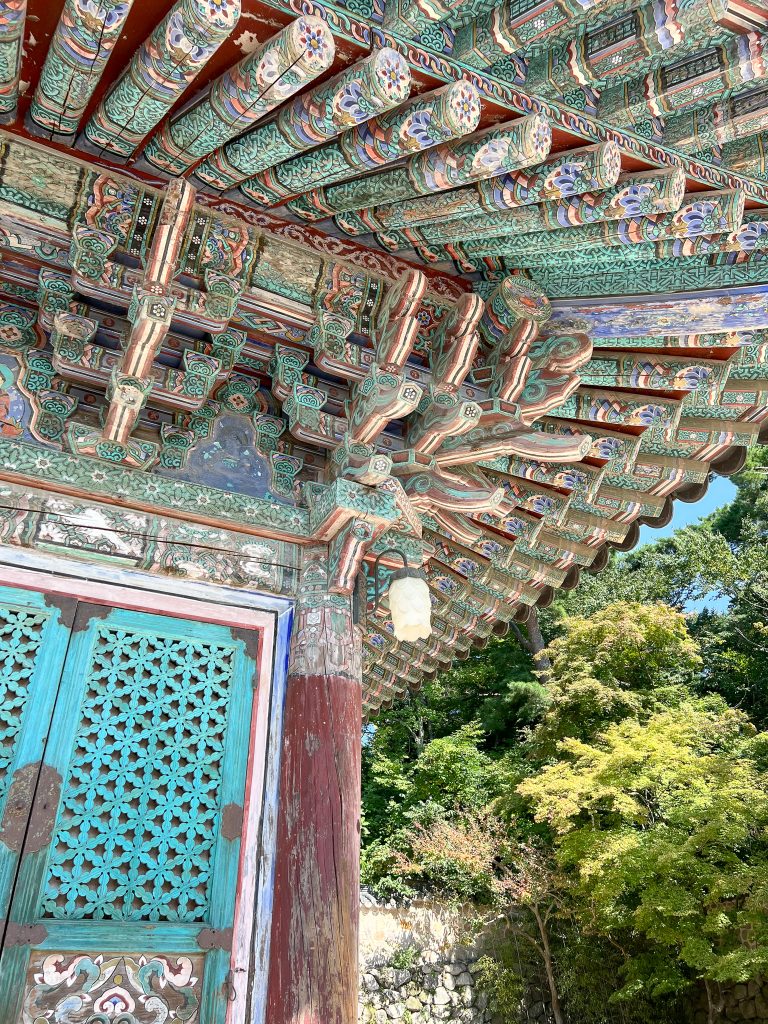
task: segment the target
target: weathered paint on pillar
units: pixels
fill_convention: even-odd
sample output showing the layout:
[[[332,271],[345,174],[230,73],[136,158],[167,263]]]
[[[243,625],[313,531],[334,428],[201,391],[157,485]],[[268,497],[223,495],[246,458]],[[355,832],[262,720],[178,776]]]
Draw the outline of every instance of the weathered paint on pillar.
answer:
[[[350,596],[329,593],[329,557],[326,547],[305,551],[294,626],[284,720],[274,902],[267,1003],[267,1024],[353,1024],[357,1020],[360,809],[361,704],[361,640],[353,623]]]

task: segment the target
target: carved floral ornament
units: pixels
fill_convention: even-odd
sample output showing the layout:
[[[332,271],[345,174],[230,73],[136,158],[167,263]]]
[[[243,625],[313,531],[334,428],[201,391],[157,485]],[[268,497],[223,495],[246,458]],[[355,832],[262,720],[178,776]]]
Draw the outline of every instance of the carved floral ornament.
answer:
[[[571,0],[496,7],[454,2],[382,0],[350,10],[320,2],[309,16],[295,0],[270,0],[249,55],[232,46],[242,7],[236,0],[178,0],[145,38],[131,38],[123,65],[109,54],[131,28],[130,3],[65,4],[38,74],[20,62],[26,4],[8,1],[0,21],[0,113],[12,120],[17,110],[45,145],[0,136],[1,245],[11,258],[1,269],[2,472],[108,502],[111,498],[288,543],[327,545],[331,593],[346,600],[380,554],[393,547],[425,575],[432,606],[433,635],[412,645],[395,642],[384,602],[365,630],[365,659],[371,707],[436,668],[604,560],[607,543],[631,547],[640,522],[667,517],[672,495],[698,493],[711,467],[757,441],[767,404],[763,256],[768,224],[758,206],[768,203],[766,185],[739,172],[765,173],[765,153],[755,142],[768,127],[760,14],[696,1],[661,17],[649,3],[618,19]],[[654,305],[625,296],[653,288],[673,295]],[[149,188],[136,170],[173,178],[167,188]],[[99,167],[102,154],[129,167],[126,176]],[[563,294],[598,296],[599,303],[553,303]],[[400,564],[382,557],[384,576]],[[29,95],[19,100],[22,69]]]

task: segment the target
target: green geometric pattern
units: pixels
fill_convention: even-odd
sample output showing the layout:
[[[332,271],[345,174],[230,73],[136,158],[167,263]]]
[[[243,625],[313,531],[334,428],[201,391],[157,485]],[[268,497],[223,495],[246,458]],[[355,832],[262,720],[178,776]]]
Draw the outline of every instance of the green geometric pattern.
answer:
[[[0,605],[0,802],[5,798],[13,777],[9,769],[12,765],[28,699],[28,690],[40,651],[43,632],[47,617],[44,613],[23,610]]]
[[[57,831],[54,835],[42,907],[44,916],[67,920],[92,919],[192,922],[206,920],[210,901],[210,866],[217,835],[225,735],[236,659],[236,647],[103,625],[96,630],[68,775],[64,785]]]

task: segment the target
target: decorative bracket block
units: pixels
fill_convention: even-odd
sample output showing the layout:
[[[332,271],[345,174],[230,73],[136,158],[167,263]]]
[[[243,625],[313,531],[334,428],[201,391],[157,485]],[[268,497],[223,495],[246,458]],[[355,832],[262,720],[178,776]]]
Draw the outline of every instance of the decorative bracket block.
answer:
[[[86,347],[93,341],[97,328],[96,321],[68,312],[59,312],[54,315],[51,336],[51,342],[54,352],[54,364],[59,360],[69,363],[78,363],[84,358]]]
[[[186,463],[187,457],[196,439],[195,432],[191,430],[182,430],[172,424],[162,424],[161,429],[161,439],[162,443],[159,450],[159,465],[165,469],[182,469]]]
[[[241,355],[247,340],[247,334],[243,331],[230,328],[224,331],[212,334],[211,339],[210,354],[220,361],[222,374],[228,374],[234,367]]]
[[[284,402],[292,395],[294,386],[304,384],[304,371],[309,361],[309,355],[301,351],[279,344],[275,346],[273,357],[268,368],[272,378],[272,392],[280,402]]]
[[[479,322],[485,310],[485,304],[481,297],[472,292],[461,296],[450,314],[446,317],[440,333],[433,343],[430,357],[434,386],[447,391],[456,391],[464,381],[474,362],[479,342]]]
[[[269,458],[272,474],[271,488],[274,493],[295,502],[297,487],[297,478],[303,466],[303,459],[277,451],[270,451]]]
[[[204,272],[204,280],[206,292],[206,307],[209,315],[224,323],[228,323],[234,315],[242,295],[245,283],[242,279],[227,275],[209,269]]]
[[[125,444],[105,438],[98,432],[77,424],[71,424],[67,430],[66,439],[70,450],[76,454],[93,457],[130,468],[148,470],[158,459],[158,447],[156,443],[128,438]]]
[[[118,244],[118,238],[112,234],[92,228],[86,225],[76,225],[73,230],[69,257],[73,272],[73,284],[77,284],[76,277],[79,276],[91,282],[97,282],[104,276],[110,256],[113,254]]]
[[[382,453],[377,453],[373,446],[354,441],[346,434],[342,443],[331,453],[330,468],[333,476],[342,476],[368,486],[375,486],[383,483],[392,473],[392,458]]]
[[[316,313],[317,318],[307,334],[307,343],[313,347],[317,366],[326,371],[346,378],[364,378],[368,368],[356,365],[355,358],[362,351],[359,347],[347,341],[354,328],[354,323],[351,319],[320,309]]]
[[[442,474],[438,472],[426,472],[409,476],[404,481],[405,492],[417,508],[428,510],[434,506],[454,512],[467,512],[482,511],[499,507],[505,498],[504,488],[493,484],[483,478],[479,473],[472,479],[451,474]]]
[[[412,350],[419,327],[418,312],[426,290],[427,282],[426,276],[415,267],[402,274],[394,285],[389,287],[376,320],[372,336],[377,363],[382,367],[396,371],[402,369]]]
[[[374,538],[375,531],[373,524],[362,519],[352,519],[334,536],[329,545],[329,592],[341,594],[351,594],[354,590],[357,576],[367,549]]]
[[[310,512],[310,526],[312,537],[319,541],[329,541],[348,520],[356,518],[372,523],[376,527],[385,528],[398,519],[400,514],[393,495],[379,488],[367,487],[339,476],[330,484],[306,484],[304,489]]]
[[[75,295],[71,285],[70,277],[60,272],[42,268],[39,273],[38,282],[38,322],[43,329],[50,332],[53,328],[56,313],[67,313],[72,312],[75,305]]]
[[[262,413],[256,413],[253,417],[253,423],[257,432],[257,443],[260,451],[267,454],[277,451],[280,438],[286,429],[286,422],[282,418]]]
[[[375,364],[368,375],[353,387],[352,396],[346,405],[350,436],[355,440],[364,443],[370,443],[378,436],[389,421],[409,415],[418,406],[423,394],[420,386],[405,378],[403,374],[393,373]]]
[[[479,423],[482,412],[481,406],[474,402],[461,400],[456,394],[431,388],[429,393],[422,402],[418,413],[411,419],[406,438],[407,446],[425,454],[435,454],[447,436],[455,437],[466,433]]]

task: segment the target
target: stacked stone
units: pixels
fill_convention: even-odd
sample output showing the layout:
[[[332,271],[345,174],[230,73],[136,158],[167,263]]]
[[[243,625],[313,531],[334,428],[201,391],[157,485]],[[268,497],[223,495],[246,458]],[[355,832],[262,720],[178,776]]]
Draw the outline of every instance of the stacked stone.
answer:
[[[388,967],[367,967],[361,978],[359,1012],[358,1017],[361,1024],[390,1024],[394,1021],[400,1021],[404,1024],[431,1024],[438,1021],[455,1021],[464,1024],[493,1024],[494,1019],[488,1004],[488,997],[478,986],[476,959],[453,959],[449,962],[443,962],[443,957],[437,951],[427,950],[420,954],[420,962],[407,969]]]
[[[763,978],[733,985],[723,986],[723,1007],[716,1020],[726,1022],[755,1022],[755,1024],[763,1024],[768,1021],[768,978]],[[702,991],[691,1016],[693,1024],[707,1024],[708,1016],[705,993]]]

